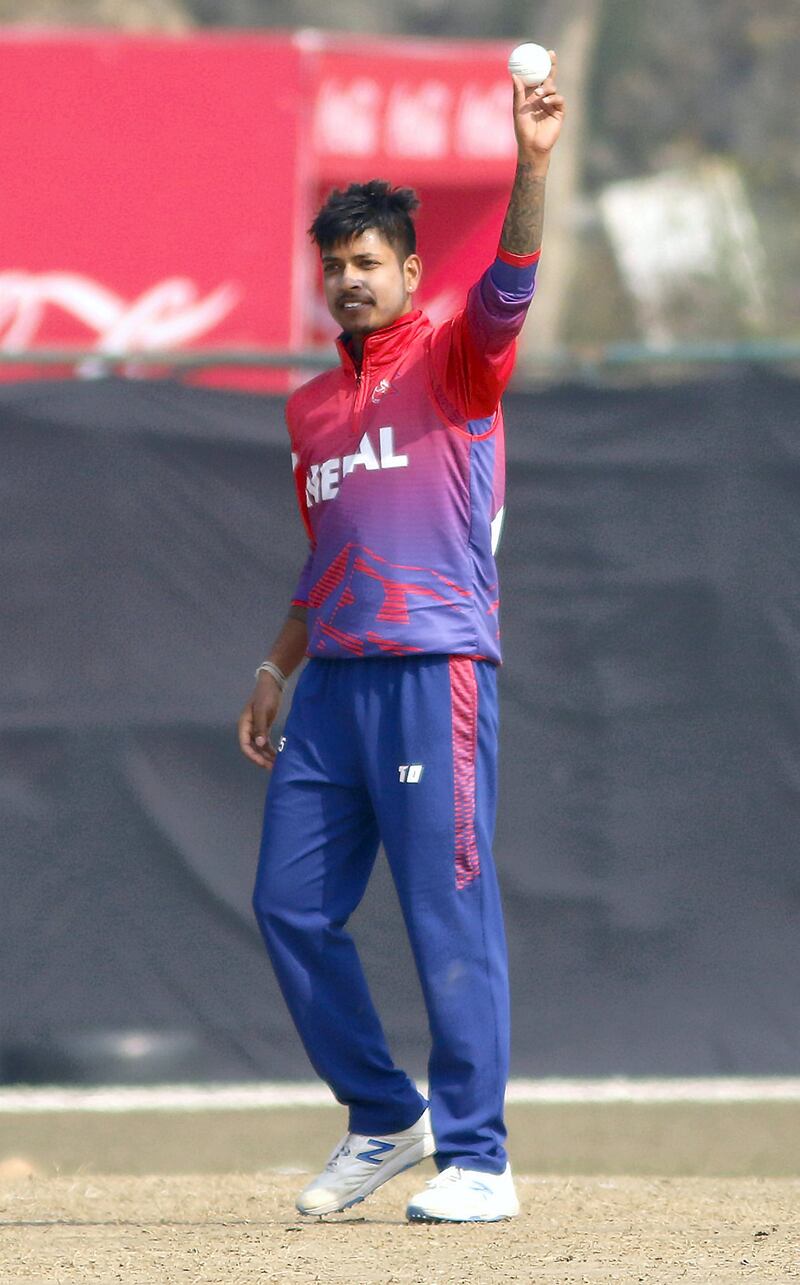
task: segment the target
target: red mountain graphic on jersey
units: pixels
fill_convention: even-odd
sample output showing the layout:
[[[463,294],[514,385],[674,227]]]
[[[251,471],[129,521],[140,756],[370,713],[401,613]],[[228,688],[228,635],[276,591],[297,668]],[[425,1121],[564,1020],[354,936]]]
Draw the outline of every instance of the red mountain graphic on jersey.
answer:
[[[463,600],[471,597],[471,591],[429,568],[407,566],[391,563],[364,545],[348,542],[308,593],[308,605],[317,611],[328,602],[325,618],[317,621],[317,627],[334,642],[357,655],[364,654],[364,637],[347,630],[348,618],[352,613],[354,623],[364,621],[365,608],[373,608],[376,628],[367,632],[366,641],[386,652],[407,654],[421,651],[419,647],[409,646],[385,636],[376,626],[388,624],[403,626],[410,622],[410,612],[422,605],[434,605],[461,612]],[[328,601],[338,593],[335,604]]]

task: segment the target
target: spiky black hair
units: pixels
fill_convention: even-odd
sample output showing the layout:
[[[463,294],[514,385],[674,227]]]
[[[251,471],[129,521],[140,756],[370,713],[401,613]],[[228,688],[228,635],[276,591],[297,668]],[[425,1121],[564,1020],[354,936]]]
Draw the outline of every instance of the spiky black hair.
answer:
[[[416,232],[412,216],[421,203],[413,189],[407,187],[393,188],[387,181],[374,179],[362,184],[353,183],[344,191],[334,189],[318,212],[309,229],[309,234],[322,252],[330,249],[339,242],[346,242],[370,229],[376,229],[394,249],[401,263],[416,250]]]

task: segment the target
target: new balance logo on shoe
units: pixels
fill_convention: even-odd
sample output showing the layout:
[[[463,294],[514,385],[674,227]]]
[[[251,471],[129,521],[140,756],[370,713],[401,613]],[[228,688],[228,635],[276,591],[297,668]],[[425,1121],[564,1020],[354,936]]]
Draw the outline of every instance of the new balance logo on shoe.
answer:
[[[379,1139],[369,1138],[368,1143],[369,1149],[365,1149],[358,1153],[356,1157],[358,1160],[367,1162],[375,1165],[379,1165],[387,1154],[395,1150],[395,1145]]]
[[[398,768],[400,782],[408,784],[418,783],[421,779],[424,769],[424,765],[420,764],[410,764],[406,765],[400,765]]]
[[[297,1209],[302,1214],[319,1216],[349,1208],[360,1202],[391,1178],[434,1153],[436,1148],[430,1121],[430,1112],[427,1107],[418,1120],[407,1129],[382,1137],[348,1133],[334,1150],[323,1171],[304,1188],[297,1200]]]

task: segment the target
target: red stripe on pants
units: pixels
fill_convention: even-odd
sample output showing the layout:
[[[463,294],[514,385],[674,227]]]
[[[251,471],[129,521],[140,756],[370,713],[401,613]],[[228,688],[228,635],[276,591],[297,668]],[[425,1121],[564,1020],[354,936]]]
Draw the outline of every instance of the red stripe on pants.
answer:
[[[474,825],[476,792],[476,764],[478,697],[477,682],[473,662],[468,656],[450,656],[449,663],[451,697],[454,780],[455,858],[456,888],[462,888],[480,874],[480,863]]]

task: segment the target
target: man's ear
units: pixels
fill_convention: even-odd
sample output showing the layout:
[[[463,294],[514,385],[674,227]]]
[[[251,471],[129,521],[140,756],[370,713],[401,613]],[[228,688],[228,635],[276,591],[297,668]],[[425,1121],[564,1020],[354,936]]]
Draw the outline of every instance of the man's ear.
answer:
[[[414,294],[420,283],[422,275],[422,265],[421,260],[418,255],[415,253],[408,256],[405,260],[403,266],[403,273],[406,290],[409,295]]]

